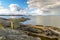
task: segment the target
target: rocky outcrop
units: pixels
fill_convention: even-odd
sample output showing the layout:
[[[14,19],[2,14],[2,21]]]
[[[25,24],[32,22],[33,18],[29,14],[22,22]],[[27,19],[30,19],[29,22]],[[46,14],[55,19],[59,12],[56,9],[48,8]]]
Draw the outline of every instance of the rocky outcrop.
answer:
[[[0,30],[0,40],[41,40],[39,37],[35,37],[29,36],[21,30],[17,30],[9,29],[4,29]]]
[[[50,26],[49,28],[44,26],[42,28],[39,24],[39,26],[27,25],[22,25],[17,29],[20,29],[24,31],[26,31],[26,32],[29,36],[40,37],[45,40],[45,39],[48,40],[58,40],[59,34],[51,30],[50,31]]]

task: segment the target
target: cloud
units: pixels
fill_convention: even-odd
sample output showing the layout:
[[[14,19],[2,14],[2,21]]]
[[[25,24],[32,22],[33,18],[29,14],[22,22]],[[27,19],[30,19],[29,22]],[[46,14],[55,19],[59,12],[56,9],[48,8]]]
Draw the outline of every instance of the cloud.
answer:
[[[26,9],[23,9],[18,12],[22,14],[20,15],[27,15],[27,13]]]
[[[9,6],[11,11],[14,12],[16,11],[20,11],[20,6],[16,4],[10,4]]]
[[[19,14],[24,15],[57,15],[58,14],[59,16],[60,12],[60,0],[29,0],[27,1],[28,7],[29,8],[25,9],[19,8],[21,7],[17,4],[11,4],[7,7],[9,7],[9,9],[4,7],[1,2],[0,5],[0,14],[8,15],[9,14],[16,14],[21,15]],[[34,9],[34,10],[33,11],[33,9]]]
[[[8,14],[9,13],[10,15],[10,11],[1,5],[0,6],[0,14],[5,15],[3,14]]]
[[[30,16],[31,15],[40,15],[44,13],[39,9],[33,9],[35,10],[30,10],[30,12],[28,12]]]
[[[27,4],[28,2],[28,8],[32,9],[30,8],[38,9],[44,13],[45,14],[50,14],[48,15],[52,14],[56,15],[54,14],[59,14],[60,12],[60,0],[28,0]],[[40,14],[40,13],[39,12],[39,14]]]
[[[11,14],[17,15],[15,14],[19,15],[18,14],[20,15],[21,14],[25,15],[23,14],[27,14],[26,13],[25,9],[19,8],[21,7],[17,4],[11,4],[7,7],[9,7],[9,9],[4,7],[1,3],[0,5],[0,15],[13,15]]]

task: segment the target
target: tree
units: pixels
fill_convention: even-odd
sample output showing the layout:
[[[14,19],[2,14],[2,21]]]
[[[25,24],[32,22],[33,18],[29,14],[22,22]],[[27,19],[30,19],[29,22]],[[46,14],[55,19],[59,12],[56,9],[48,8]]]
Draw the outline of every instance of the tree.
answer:
[[[11,19],[11,28],[13,29],[19,27],[20,27],[21,22],[24,22],[31,19],[27,18],[21,17],[23,18],[15,18]]]

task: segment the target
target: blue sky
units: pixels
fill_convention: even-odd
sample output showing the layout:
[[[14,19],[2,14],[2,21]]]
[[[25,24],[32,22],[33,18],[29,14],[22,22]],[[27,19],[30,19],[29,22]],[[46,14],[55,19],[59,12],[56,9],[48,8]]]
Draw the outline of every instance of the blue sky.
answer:
[[[11,14],[9,11],[11,11],[11,10],[9,10],[9,7],[10,5],[13,4],[13,6],[11,7],[11,9],[14,9],[12,8],[13,6],[16,6],[19,5],[19,6],[21,9],[26,9],[29,6],[27,5],[27,0],[0,0],[0,8],[1,8],[0,10],[0,14],[9,14],[9,13]],[[9,16],[7,17],[7,16],[0,16],[5,18],[9,18]],[[14,4],[17,4],[17,5],[14,5]],[[1,5],[3,8],[1,8]],[[8,13],[5,13],[5,12],[8,12]],[[1,10],[2,9],[2,11]],[[14,12],[16,12],[14,11]],[[4,12],[2,13],[2,12]],[[5,10],[6,10],[6,11]],[[24,11],[24,10],[23,10]]]
[[[60,1],[56,0],[57,1],[51,0],[40,0],[42,1],[38,0],[0,0],[0,15],[3,14],[1,15],[5,14],[3,15],[7,14],[6,15],[10,14],[8,15],[12,14],[10,15],[15,14],[22,15],[20,14],[26,15],[24,14],[28,15],[26,14],[31,15],[59,15],[60,11]]]
[[[0,15],[3,15],[7,14],[5,15],[10,14],[8,15],[13,14],[27,14],[25,13],[29,10],[25,10],[29,8],[28,7],[27,0],[0,0]]]
[[[9,8],[7,7],[11,4],[17,4],[22,8],[26,8],[27,6],[27,0],[0,0],[0,1],[3,5],[4,7]]]

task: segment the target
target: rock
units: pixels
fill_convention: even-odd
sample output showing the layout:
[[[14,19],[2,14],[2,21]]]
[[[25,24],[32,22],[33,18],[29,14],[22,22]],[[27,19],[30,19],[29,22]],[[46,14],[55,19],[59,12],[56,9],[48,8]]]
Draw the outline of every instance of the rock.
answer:
[[[45,30],[45,34],[48,36],[57,36],[58,38],[59,34],[54,32],[53,31],[48,29],[49,30]]]
[[[47,36],[52,36],[53,34],[51,30],[46,30],[45,33]]]
[[[0,30],[0,37],[1,35],[0,39],[3,40],[40,40],[40,38],[36,37],[29,36],[23,32],[24,31],[19,30],[7,29],[2,29],[4,30]]]
[[[25,35],[8,35],[6,38],[6,40],[8,39],[9,40],[40,40],[40,38],[35,37],[37,38],[31,36]]]

